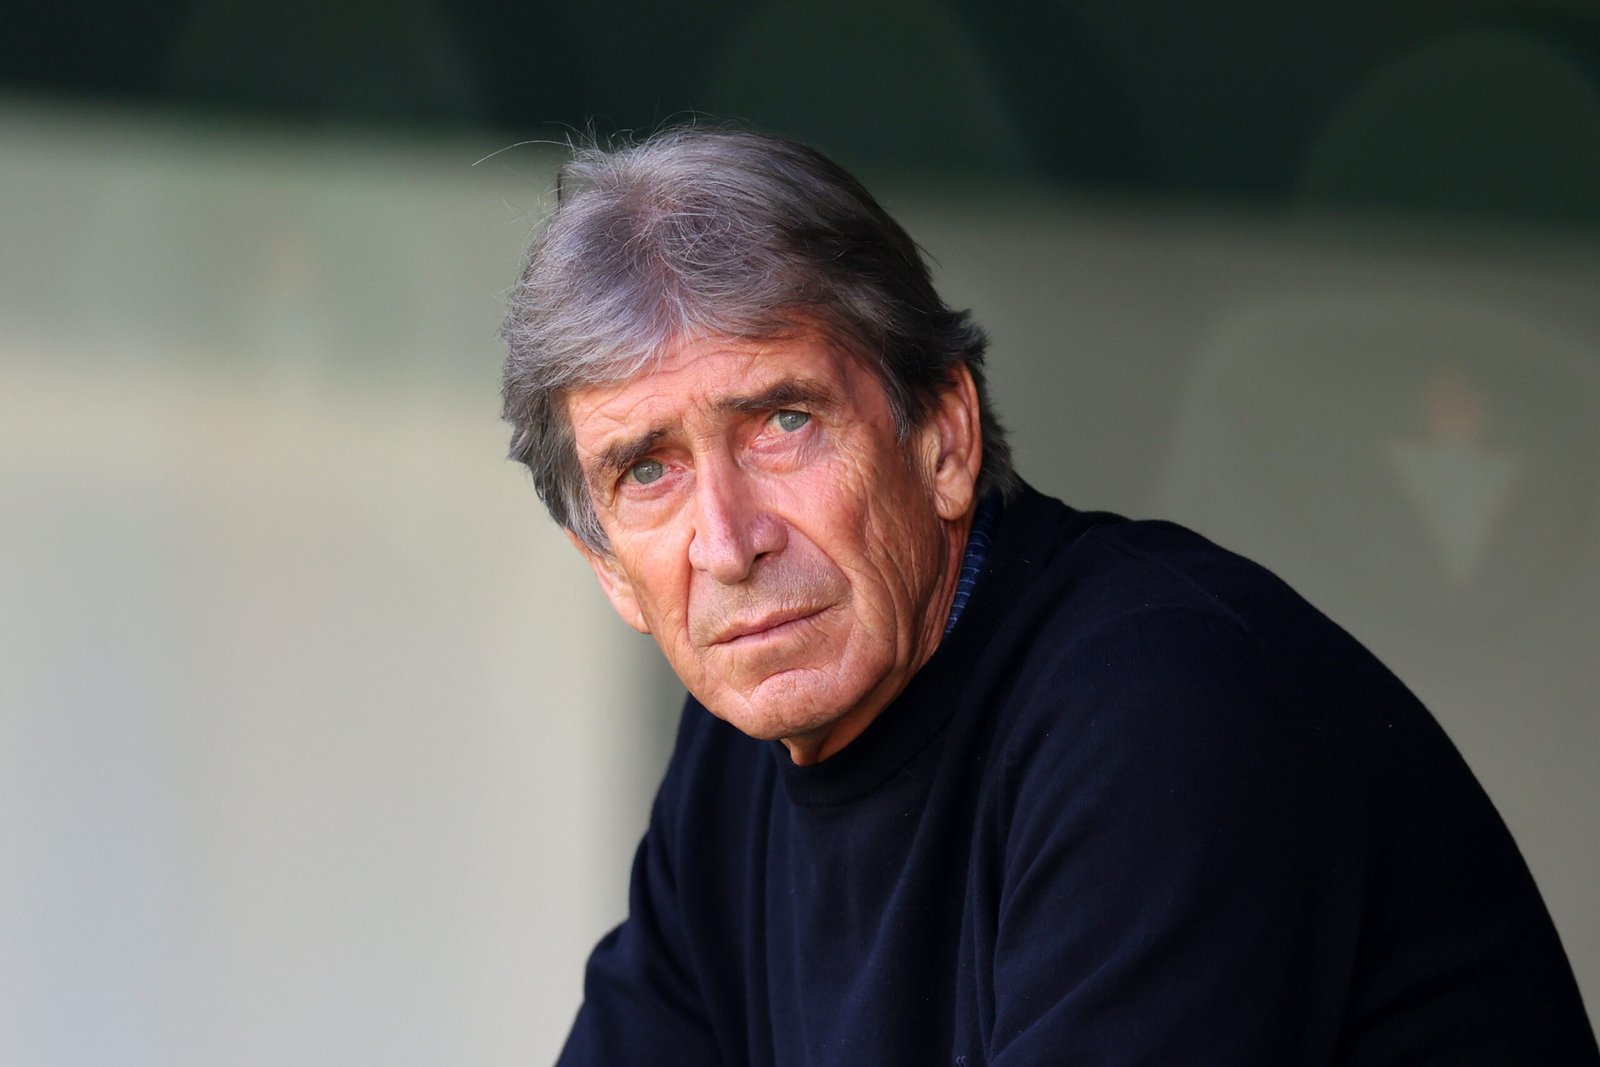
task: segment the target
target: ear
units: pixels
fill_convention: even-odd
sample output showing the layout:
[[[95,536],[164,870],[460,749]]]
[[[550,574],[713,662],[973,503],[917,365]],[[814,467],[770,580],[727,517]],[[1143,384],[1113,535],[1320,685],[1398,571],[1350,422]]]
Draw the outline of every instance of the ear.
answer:
[[[631,581],[612,555],[600,553],[584,543],[570,530],[565,530],[567,536],[593,570],[603,591],[615,610],[624,622],[641,633],[647,634],[651,632],[638,603]]]
[[[925,427],[927,453],[930,459],[929,480],[939,517],[947,521],[954,521],[966,515],[973,506],[982,455],[979,403],[975,384],[968,368],[964,364],[952,372]]]

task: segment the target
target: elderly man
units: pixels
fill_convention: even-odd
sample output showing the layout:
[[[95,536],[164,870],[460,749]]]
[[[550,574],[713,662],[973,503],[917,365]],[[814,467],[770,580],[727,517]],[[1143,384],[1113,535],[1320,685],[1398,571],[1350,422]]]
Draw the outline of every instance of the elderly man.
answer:
[[[1600,1058],[1562,948],[1514,842],[1427,711],[1372,656],[1268,573],[1177,527],[1076,511],[1021,484],[984,390],[982,331],[938,297],[915,244],[855,180],[813,149],[755,133],[687,127],[614,152],[582,151],[561,171],[558,206],[531,251],[507,320],[506,416],[538,491],[628,625],[653,636],[691,695],[633,872],[628,919],[596,947],[563,1064],[1595,1064]]]

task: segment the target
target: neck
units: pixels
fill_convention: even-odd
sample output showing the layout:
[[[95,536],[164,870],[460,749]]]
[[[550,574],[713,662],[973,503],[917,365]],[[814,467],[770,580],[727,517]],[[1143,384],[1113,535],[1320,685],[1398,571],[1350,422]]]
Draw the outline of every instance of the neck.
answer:
[[[910,680],[934,654],[943,638],[958,588],[962,563],[976,512],[976,503],[960,519],[943,523],[946,546],[942,571],[922,615],[922,625],[909,670],[899,672],[893,687],[874,690],[867,698],[838,718],[815,730],[781,739],[792,761],[801,767],[815,764],[832,756],[858,737],[882,711],[903,691]]]

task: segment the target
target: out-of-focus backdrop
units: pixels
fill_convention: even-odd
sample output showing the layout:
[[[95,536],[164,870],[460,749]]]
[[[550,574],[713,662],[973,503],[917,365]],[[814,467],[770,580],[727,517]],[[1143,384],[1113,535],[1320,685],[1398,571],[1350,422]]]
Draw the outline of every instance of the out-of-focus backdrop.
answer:
[[[678,697],[651,646],[616,621],[504,452],[497,408],[499,310],[569,134],[649,128],[689,112],[738,118],[814,140],[862,174],[935,257],[944,290],[991,327],[994,388],[1027,478],[1078,505],[1176,518],[1273,566],[1384,656],[1433,708],[1505,814],[1543,888],[1591,1004],[1600,1001],[1600,510],[1600,14],[1589,0],[1320,0],[1314,3],[865,0],[500,5],[436,0],[156,0],[119,6],[68,1],[9,10],[0,44],[0,1064],[519,1065],[552,1059],[578,1002],[587,947],[624,913],[626,868],[665,755]]]

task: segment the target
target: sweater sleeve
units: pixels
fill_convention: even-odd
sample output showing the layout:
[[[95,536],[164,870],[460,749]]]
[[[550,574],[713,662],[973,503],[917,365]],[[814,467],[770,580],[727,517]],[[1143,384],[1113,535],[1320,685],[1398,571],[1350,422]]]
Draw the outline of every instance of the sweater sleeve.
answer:
[[[583,1002],[557,1067],[656,1065],[714,1066],[722,1061],[701,1002],[701,994],[689,956],[671,856],[670,810],[674,776],[671,769],[653,808],[649,827],[635,855],[631,874],[628,918],[599,942],[587,962]]]
[[[996,937],[991,1062],[998,1067],[1044,1063],[1106,1067],[1136,1064],[1288,1065],[1331,1061],[1360,919],[1362,789],[1314,708],[1298,706],[1265,652],[1229,620],[1186,609],[1135,613],[1069,645],[1053,662],[1018,679],[1025,715],[1006,752],[1010,810],[1005,832]]]

